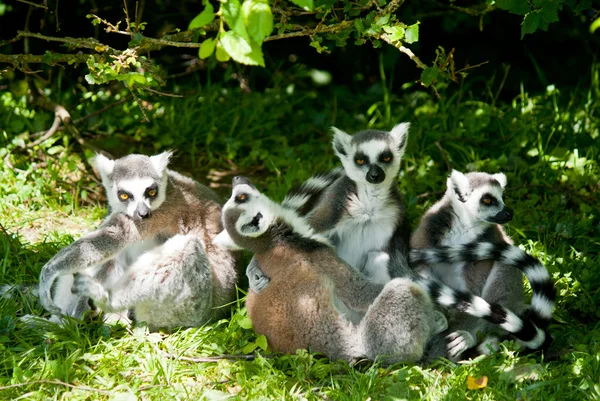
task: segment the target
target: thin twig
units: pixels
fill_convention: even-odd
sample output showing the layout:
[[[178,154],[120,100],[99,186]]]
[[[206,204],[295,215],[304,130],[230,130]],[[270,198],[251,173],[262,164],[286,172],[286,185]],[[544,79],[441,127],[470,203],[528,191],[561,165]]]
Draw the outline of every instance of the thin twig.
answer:
[[[77,125],[83,121],[90,118],[103,113],[111,109],[132,99],[133,98],[132,94],[127,96],[113,103],[108,105],[101,109],[95,111],[79,118],[75,120],[74,119],[72,124]]]
[[[309,36],[313,36],[318,33],[332,33],[337,32],[352,26],[353,21],[342,21],[342,22],[330,25],[325,26],[317,31],[313,28],[307,28],[301,31],[291,32],[275,35],[270,36],[264,39],[264,42],[289,38],[296,37]]]
[[[142,90],[157,94],[161,96],[164,96],[178,98],[183,98],[184,96],[177,94],[165,92],[163,92],[153,89],[149,88],[145,87],[147,88],[141,88]]]
[[[211,363],[218,362],[224,360],[238,360],[249,361],[254,360],[259,357],[266,358],[272,358],[274,355],[258,355],[254,354],[250,355],[225,355],[213,357],[193,357],[179,356],[164,352],[163,353],[164,355],[171,359],[186,361],[190,362],[205,363]]]
[[[32,6],[45,9],[46,10],[48,10],[48,7],[42,4],[38,4],[27,0],[16,0],[19,2],[27,4],[31,6]]]
[[[55,111],[55,118],[52,125],[48,131],[38,139],[26,145],[26,148],[32,148],[40,144],[54,135],[57,131],[62,121],[61,113],[58,112],[60,111]]]
[[[450,161],[447,156],[446,151],[444,150],[439,142],[440,141],[434,141],[435,145],[439,150],[446,164],[447,170],[448,171],[452,171],[452,169]]]
[[[56,380],[37,380],[35,381],[21,383],[5,386],[0,387],[0,391],[9,389],[32,385],[45,384],[50,384],[59,385],[75,389],[92,392],[96,392],[108,395],[114,394],[114,391],[103,390],[86,386],[75,385],[60,381]]]

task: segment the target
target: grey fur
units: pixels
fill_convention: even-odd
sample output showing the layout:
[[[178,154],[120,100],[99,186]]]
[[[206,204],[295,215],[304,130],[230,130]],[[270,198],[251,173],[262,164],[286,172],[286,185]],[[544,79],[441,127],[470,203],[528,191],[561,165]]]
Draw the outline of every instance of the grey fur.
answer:
[[[88,297],[105,312],[121,313],[132,310],[137,321],[145,321],[150,328],[201,325],[211,318],[223,316],[227,309],[219,308],[234,299],[237,276],[235,254],[213,246],[211,241],[222,229],[220,218],[221,206],[217,196],[209,189],[194,181],[166,168],[170,155],[170,151],[156,156],[131,155],[113,161],[99,155],[96,160],[96,166],[100,171],[109,201],[111,212],[97,229],[58,252],[42,269],[39,287],[41,301],[45,308],[55,315],[66,315],[79,318],[85,313]],[[129,191],[129,200],[119,201],[119,191]],[[142,217],[137,213],[143,205],[152,213]],[[150,196],[149,187],[158,191],[154,196]]]
[[[265,335],[274,350],[293,353],[300,347],[323,353],[332,359],[343,359],[352,361],[363,358],[373,359],[380,358],[387,363],[415,361],[421,359],[427,339],[444,327],[435,313],[428,295],[420,286],[408,279],[396,278],[384,285],[370,281],[340,260],[326,238],[318,234],[295,212],[277,205],[248,184],[233,187],[232,196],[223,208],[223,222],[225,229],[215,240],[215,244],[235,249],[242,247],[256,253],[254,258],[271,281],[261,293],[249,292],[246,302],[249,315],[257,332]]]

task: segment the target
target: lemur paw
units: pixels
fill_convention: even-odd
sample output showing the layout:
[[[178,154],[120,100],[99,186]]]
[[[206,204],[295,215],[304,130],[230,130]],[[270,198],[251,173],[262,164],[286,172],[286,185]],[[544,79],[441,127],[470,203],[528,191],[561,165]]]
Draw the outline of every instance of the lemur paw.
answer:
[[[388,270],[388,265],[390,258],[389,254],[387,252],[377,251],[370,251],[367,256],[367,260],[362,271],[363,274],[372,281],[379,283],[384,284],[391,280]]]
[[[448,354],[450,358],[455,358],[468,349],[476,345],[476,339],[471,333],[462,330],[458,330],[450,334],[446,337]]]
[[[100,282],[90,276],[85,275],[81,274],[75,274],[73,283],[72,288],[72,293],[84,297],[88,297],[96,301],[101,303],[105,301],[107,297],[107,293]]]
[[[432,335],[435,335],[440,333],[448,329],[448,321],[444,314],[442,312],[438,311],[433,311],[433,320]]]

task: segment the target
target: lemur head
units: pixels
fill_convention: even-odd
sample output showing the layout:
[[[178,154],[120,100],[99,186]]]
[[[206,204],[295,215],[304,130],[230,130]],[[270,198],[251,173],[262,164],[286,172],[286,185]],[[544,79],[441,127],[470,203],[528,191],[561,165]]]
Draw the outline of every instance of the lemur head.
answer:
[[[450,198],[454,209],[461,218],[466,218],[470,221],[479,222],[485,222],[495,224],[504,224],[510,221],[513,216],[513,211],[504,204],[503,199],[503,191],[506,184],[506,177],[503,173],[491,174],[476,172],[468,173],[466,175],[454,169],[447,181],[447,194]]]
[[[260,252],[268,249],[284,234],[295,232],[299,237],[313,239],[328,244],[327,240],[318,235],[314,234],[309,225],[292,210],[285,209],[258,191],[247,177],[238,176],[233,178],[231,198],[224,205],[222,211],[222,217],[224,229],[213,241],[215,245],[233,250],[247,249],[252,252]]]
[[[101,175],[103,185],[106,191],[111,212],[124,213],[137,220],[150,218],[153,210],[158,209],[165,199],[167,186],[167,177],[166,168],[173,152],[168,151],[157,155],[148,157],[144,155],[132,154],[116,160],[112,160],[98,153],[92,162]]]
[[[402,123],[397,125],[389,132],[374,130],[361,131],[352,136],[334,127],[332,129],[334,133],[333,145],[335,153],[341,160],[347,175],[358,184],[368,183],[374,185],[383,184],[388,185],[396,179],[400,168],[400,163],[406,147],[410,123]]]

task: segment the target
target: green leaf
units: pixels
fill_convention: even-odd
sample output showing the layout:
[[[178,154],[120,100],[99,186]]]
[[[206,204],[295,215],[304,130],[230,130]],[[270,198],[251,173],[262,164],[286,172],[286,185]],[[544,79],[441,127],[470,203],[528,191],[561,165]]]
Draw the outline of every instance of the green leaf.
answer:
[[[257,347],[257,344],[252,342],[250,342],[245,346],[243,347],[242,352],[245,354],[249,354],[253,352]]]
[[[558,15],[559,7],[557,4],[551,3],[547,3],[539,10],[540,18],[547,24],[560,21],[559,20]]]
[[[221,43],[225,51],[236,61],[243,64],[265,66],[261,48],[257,43],[251,40],[249,42],[235,32],[231,31],[227,31],[221,38]]]
[[[205,59],[211,56],[213,53],[215,49],[216,41],[212,38],[208,38],[202,43],[199,49],[199,58],[201,59]]]
[[[221,10],[224,18],[226,22],[232,31],[236,33],[243,38],[248,41],[249,39],[248,32],[247,32],[242,13],[242,9],[239,0],[228,0],[221,5]]]
[[[248,316],[244,316],[238,315],[236,320],[239,326],[244,329],[250,329],[252,328],[252,324],[251,320]]]
[[[203,11],[194,18],[190,23],[188,27],[188,30],[199,28],[203,27],[213,21],[215,17],[214,9],[210,2],[206,2],[206,6]]]
[[[398,25],[399,26],[385,26],[383,27],[384,31],[388,34],[390,39],[393,41],[399,41],[403,39],[405,35],[405,29],[402,27]]]
[[[380,17],[379,17],[375,20],[375,24],[379,26],[383,26],[387,24],[390,18],[390,14],[386,14]]]
[[[356,19],[354,22],[355,28],[358,32],[359,33],[363,33],[365,29],[363,21],[360,19]]]
[[[247,30],[251,38],[255,40],[258,44],[262,44],[263,40],[273,31],[273,17],[272,12],[267,0],[245,0],[242,6],[242,13]]]
[[[437,67],[428,67],[423,70],[423,71],[421,75],[421,80],[424,85],[429,86],[431,85],[433,81],[437,78],[439,72]]]
[[[313,0],[291,0],[292,2],[293,3],[304,9],[306,11],[313,11]]]
[[[405,39],[406,43],[410,44],[418,41],[419,35],[419,22],[407,27],[404,34]]]
[[[525,15],[531,11],[531,8],[527,0],[496,0],[496,6],[501,9],[509,11],[511,13],[521,15]]]
[[[268,343],[266,338],[265,336],[261,334],[260,336],[259,334],[255,342],[257,346],[261,348],[264,351],[266,351],[268,347]]]
[[[594,33],[599,27],[600,29],[600,18],[597,18],[595,21],[594,20],[590,26],[590,33]]]
[[[530,34],[534,32],[538,29],[540,22],[540,16],[538,12],[529,12],[525,17],[523,21],[522,26],[521,33],[522,31],[521,40],[526,34]]]
[[[225,50],[222,46],[221,42],[217,42],[216,47],[216,56],[217,60],[221,62],[225,62],[229,61],[230,57],[230,56]]]

